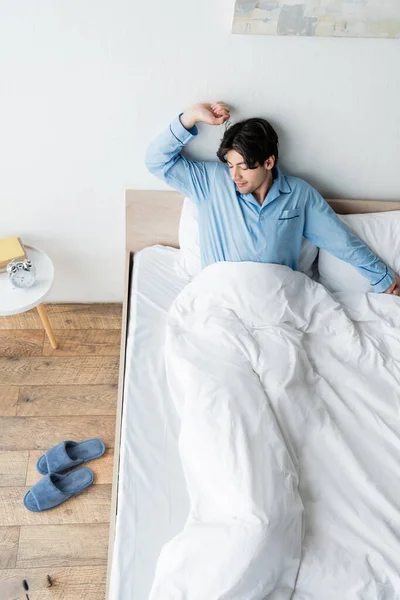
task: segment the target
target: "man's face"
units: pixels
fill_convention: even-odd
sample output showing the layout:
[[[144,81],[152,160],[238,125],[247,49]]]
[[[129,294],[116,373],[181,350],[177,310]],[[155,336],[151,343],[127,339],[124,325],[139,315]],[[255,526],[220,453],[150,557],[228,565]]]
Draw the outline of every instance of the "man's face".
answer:
[[[260,165],[253,169],[248,168],[242,156],[236,151],[232,149],[228,151],[226,157],[231,176],[233,180],[236,184],[240,193],[244,194],[249,193],[253,193],[268,180],[272,179],[272,169],[275,163],[274,157],[270,157],[263,165]]]

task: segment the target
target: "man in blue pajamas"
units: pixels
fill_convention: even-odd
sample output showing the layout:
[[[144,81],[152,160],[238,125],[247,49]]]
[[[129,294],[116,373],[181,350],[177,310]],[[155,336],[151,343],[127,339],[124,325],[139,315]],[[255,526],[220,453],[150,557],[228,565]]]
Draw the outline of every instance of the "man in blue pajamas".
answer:
[[[195,124],[202,122],[211,125],[221,125],[230,118],[229,107],[224,103],[218,102],[213,104],[196,104],[177,117],[164,132],[160,134],[150,146],[146,156],[146,165],[151,172],[194,201],[198,208],[201,257],[202,267],[221,261],[241,262],[246,261],[281,264],[296,270],[303,236],[311,242],[354,266],[370,283],[374,292],[400,295],[400,278],[371,251],[338,217],[318,192],[303,180],[283,174],[278,167],[278,137],[272,126],[264,119],[252,118],[232,125],[226,130],[217,153],[220,162],[202,162],[189,160],[182,155],[182,149],[199,133]]]

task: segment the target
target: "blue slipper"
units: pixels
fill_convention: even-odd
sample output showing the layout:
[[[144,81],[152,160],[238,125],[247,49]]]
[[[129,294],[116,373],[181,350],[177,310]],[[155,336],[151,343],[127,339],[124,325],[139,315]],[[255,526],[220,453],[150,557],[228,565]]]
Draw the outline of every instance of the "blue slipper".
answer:
[[[91,469],[83,467],[65,475],[53,473],[47,475],[32,487],[25,495],[23,499],[24,506],[31,512],[40,512],[54,508],[85,489],[91,486],[94,480],[94,475]]]
[[[82,442],[66,441],[59,443],[50,449],[37,460],[36,467],[39,473],[46,475],[50,473],[60,473],[84,463],[98,458],[102,456],[106,449],[105,445],[101,439],[94,438]]]

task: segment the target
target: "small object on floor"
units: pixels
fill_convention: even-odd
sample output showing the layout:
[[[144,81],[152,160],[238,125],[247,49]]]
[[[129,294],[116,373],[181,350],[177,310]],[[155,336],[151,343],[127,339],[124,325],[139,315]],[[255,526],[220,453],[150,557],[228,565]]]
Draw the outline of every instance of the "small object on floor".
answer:
[[[51,587],[52,585],[52,581],[50,575],[47,575],[47,587]]]
[[[104,442],[96,437],[82,442],[76,442],[68,440],[60,443],[50,449],[37,460],[36,467],[39,473],[46,475],[49,473],[60,473],[67,470],[84,463],[98,458],[102,456],[106,449]]]
[[[26,580],[23,580],[23,584],[24,590],[28,591],[29,589],[29,588],[28,584]],[[26,599],[29,600],[29,597],[27,593],[26,595]]]
[[[40,512],[52,509],[91,486],[94,480],[94,475],[91,469],[84,467],[64,475],[53,473],[48,474],[31,488],[25,495],[23,501],[25,507],[32,512]]]

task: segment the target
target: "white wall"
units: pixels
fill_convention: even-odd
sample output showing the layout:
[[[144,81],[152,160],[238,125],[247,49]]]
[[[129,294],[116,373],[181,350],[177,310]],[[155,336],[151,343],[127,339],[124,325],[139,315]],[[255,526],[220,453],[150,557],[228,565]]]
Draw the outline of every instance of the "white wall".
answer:
[[[49,301],[121,301],[123,292],[124,236],[124,189],[129,188],[165,188],[144,168],[143,157],[148,141],[182,109],[195,101],[223,100],[232,104],[234,120],[252,116],[269,117],[281,136],[281,166],[288,172],[303,177],[327,196],[400,200],[400,94],[399,41],[387,40],[287,38],[255,36],[233,36],[230,31],[234,0],[152,0],[107,0],[51,0],[0,2],[0,236],[15,234],[47,251],[56,264],[56,280]],[[213,158],[222,130],[202,127],[200,136],[192,145],[190,153],[200,158]]]

